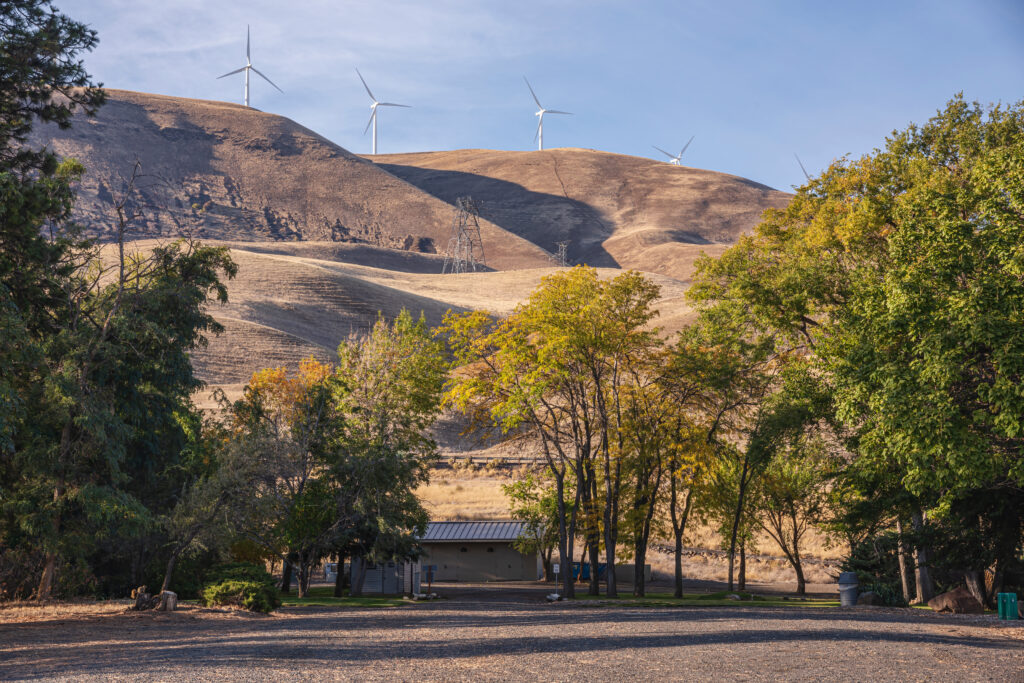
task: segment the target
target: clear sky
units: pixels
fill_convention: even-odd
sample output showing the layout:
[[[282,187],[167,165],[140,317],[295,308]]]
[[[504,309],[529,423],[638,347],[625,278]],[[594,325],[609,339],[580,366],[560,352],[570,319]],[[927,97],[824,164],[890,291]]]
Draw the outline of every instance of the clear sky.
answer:
[[[369,153],[370,135],[363,135],[371,104],[354,71],[358,67],[379,99],[412,105],[412,109],[384,109],[379,115],[381,153],[469,148],[534,149],[535,106],[522,79],[527,75],[545,107],[573,111],[575,116],[545,117],[545,147],[573,146],[658,158],[652,144],[676,152],[694,134],[684,164],[740,175],[784,190],[803,181],[794,152],[813,174],[837,157],[871,152],[893,130],[928,118],[958,91],[982,103],[1024,100],[1024,0],[843,1],[785,2],[758,1],[446,0],[55,0],[59,9],[99,31],[100,46],[84,60],[91,73],[106,86],[179,96],[242,102],[242,74],[217,81],[216,76],[244,65],[246,23],[251,24],[253,64],[284,90],[284,95],[254,76],[252,106],[291,118],[356,153]]]

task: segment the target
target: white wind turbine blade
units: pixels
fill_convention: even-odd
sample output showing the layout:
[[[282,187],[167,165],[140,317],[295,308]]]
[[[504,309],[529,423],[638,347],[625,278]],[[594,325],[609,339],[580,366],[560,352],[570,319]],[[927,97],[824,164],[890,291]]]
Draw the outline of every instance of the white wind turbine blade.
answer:
[[[356,69],[357,73],[366,91],[370,97],[375,103],[377,102],[376,98],[370,90],[365,80],[361,75],[357,67]]]
[[[810,181],[811,179],[809,175],[801,161],[798,156],[794,152],[794,157],[795,157],[807,181]]]
[[[684,147],[682,149],[677,158],[681,158],[685,152],[692,142],[695,136],[691,136],[691,137]]]
[[[366,134],[374,120],[376,114],[376,110],[375,106],[372,110],[371,115],[365,128],[364,129],[364,135]]]
[[[247,62],[251,63],[250,44],[250,27],[251,26],[247,25],[247,41],[246,50]]]
[[[664,155],[670,159],[675,159],[676,157],[670,153],[664,150],[659,147],[652,145],[653,148],[659,151],[664,154]]]
[[[382,102],[383,103],[378,103],[378,106],[389,106],[396,107],[411,108],[411,105],[408,105],[392,103]]]
[[[524,79],[530,91],[533,98],[539,109],[543,110],[544,108],[539,101],[539,100],[525,76],[524,75]]]
[[[546,110],[546,113],[554,114],[573,115],[573,113],[571,112],[556,110]]]
[[[543,115],[541,115],[538,122],[538,126],[535,132],[535,136],[533,140],[535,142],[537,141],[542,127],[543,117]]]
[[[269,83],[276,89],[283,94],[283,91],[266,76],[255,68],[250,66],[253,72],[254,72],[260,76]]]
[[[223,78],[232,75],[242,72],[251,67],[245,66],[217,77],[217,79]]]

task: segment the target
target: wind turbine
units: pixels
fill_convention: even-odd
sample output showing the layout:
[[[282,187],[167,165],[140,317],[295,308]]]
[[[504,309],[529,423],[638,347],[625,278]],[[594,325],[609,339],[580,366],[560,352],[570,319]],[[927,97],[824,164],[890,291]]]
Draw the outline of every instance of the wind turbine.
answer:
[[[222,78],[242,72],[245,72],[244,99],[244,105],[249,108],[250,78],[250,71],[254,72],[265,80],[283,94],[283,91],[265,75],[252,66],[251,62],[250,39],[250,34],[249,25],[247,25],[246,59],[248,63],[243,67],[235,70],[218,77],[218,79]]]
[[[807,181],[810,182],[811,179],[809,175],[804,166],[799,158],[795,152],[793,157],[795,157]]]
[[[545,109],[540,102],[528,81],[524,75],[524,78],[533,98],[539,109],[535,114],[539,119],[538,128],[534,138],[538,141],[538,150],[543,150],[543,118],[545,114],[552,114],[571,115],[571,112]]]
[[[682,149],[678,155],[674,155],[656,146],[651,146],[666,155],[669,159],[668,163],[674,165],[680,165],[681,161],[681,158],[693,140],[695,136],[691,136],[690,140],[686,144]]]
[[[379,102],[370,90],[358,69],[356,69],[358,75],[372,101],[371,110],[371,116],[364,131],[364,136],[371,125],[373,126],[372,154],[376,156],[377,150],[377,115],[378,107],[387,106],[395,107],[412,108],[408,105],[385,102]]]

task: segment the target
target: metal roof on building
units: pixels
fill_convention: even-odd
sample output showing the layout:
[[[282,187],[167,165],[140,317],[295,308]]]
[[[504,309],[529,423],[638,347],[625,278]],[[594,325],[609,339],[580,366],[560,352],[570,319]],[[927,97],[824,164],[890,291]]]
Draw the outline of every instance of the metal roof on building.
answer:
[[[425,543],[472,541],[483,542],[493,542],[514,541],[519,537],[526,526],[526,522],[518,521],[505,520],[501,521],[455,522],[429,522],[426,532],[420,540]]]

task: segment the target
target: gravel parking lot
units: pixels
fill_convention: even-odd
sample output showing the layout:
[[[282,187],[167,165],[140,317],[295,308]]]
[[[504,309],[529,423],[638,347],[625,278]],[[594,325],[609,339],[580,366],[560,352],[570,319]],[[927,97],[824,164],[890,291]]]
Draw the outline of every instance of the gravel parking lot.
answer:
[[[490,590],[452,592],[453,599],[395,608],[369,609],[287,609],[270,617],[192,609],[171,614],[114,614],[0,625],[0,679],[287,680],[305,679],[420,680],[599,680],[648,678],[714,680],[1024,680],[1024,631],[1019,622],[1001,623],[990,617],[962,617],[907,610],[764,607],[746,603],[735,607],[657,608],[544,603],[539,591]]]

